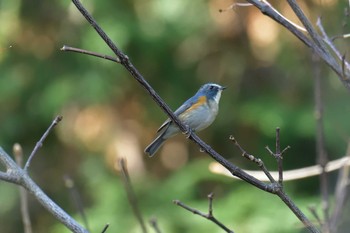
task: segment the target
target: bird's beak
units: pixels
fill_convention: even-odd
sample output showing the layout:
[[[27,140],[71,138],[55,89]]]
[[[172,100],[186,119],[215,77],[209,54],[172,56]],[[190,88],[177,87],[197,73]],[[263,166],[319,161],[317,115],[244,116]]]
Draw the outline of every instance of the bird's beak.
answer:
[[[227,87],[226,86],[222,86],[221,89],[222,91],[226,89]]]

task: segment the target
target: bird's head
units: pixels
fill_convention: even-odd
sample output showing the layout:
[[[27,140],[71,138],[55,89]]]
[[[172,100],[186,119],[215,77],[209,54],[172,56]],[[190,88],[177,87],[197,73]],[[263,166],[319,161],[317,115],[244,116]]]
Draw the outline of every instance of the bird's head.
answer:
[[[199,90],[197,94],[204,95],[206,96],[208,100],[214,100],[218,104],[221,96],[221,92],[227,88],[214,83],[206,83],[208,84],[204,84]]]

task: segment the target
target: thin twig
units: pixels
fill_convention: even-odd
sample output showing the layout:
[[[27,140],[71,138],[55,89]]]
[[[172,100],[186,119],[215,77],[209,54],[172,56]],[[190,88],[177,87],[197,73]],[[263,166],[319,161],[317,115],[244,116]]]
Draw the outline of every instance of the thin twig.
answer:
[[[283,186],[283,155],[281,154],[280,137],[280,127],[276,128],[276,157],[278,165],[279,177],[278,181],[281,186]]]
[[[155,231],[157,233],[161,233],[160,229],[158,225],[157,220],[154,216],[153,218],[152,218],[149,220],[150,224]]]
[[[262,160],[252,155],[247,153],[241,146],[235,138],[231,135],[229,138],[234,144],[241,152],[243,157],[244,157],[249,160],[257,164],[258,166],[264,173],[271,183],[275,183],[276,182],[274,178],[271,175],[271,174],[265,166]]]
[[[311,23],[304,13],[295,0],[287,0],[288,3],[292,9],[304,26],[315,43],[320,49],[326,53],[328,51],[324,43],[324,42],[312,25]]]
[[[75,205],[77,210],[82,218],[82,219],[87,230],[90,231],[90,230],[87,217],[86,216],[84,209],[84,206],[82,202],[82,199],[78,191],[75,186],[74,180],[68,175],[64,175],[63,179],[66,187],[69,191],[72,201]]]
[[[302,10],[296,2],[296,0],[287,0],[292,9],[298,17],[299,19],[303,24],[307,30],[309,34],[315,43],[315,45],[321,49],[323,53],[318,55],[321,57],[333,67],[338,67],[337,70],[338,76],[342,78],[342,73],[340,69],[339,65],[334,58],[329,52],[322,37],[320,36],[312,25],[308,18],[307,18]],[[322,56],[324,54],[328,55],[326,57]],[[328,59],[326,61],[325,57],[326,58]],[[342,81],[344,81],[343,78]]]
[[[109,223],[107,223],[104,227],[102,231],[101,232],[101,233],[105,233],[107,230],[109,226]]]
[[[178,200],[174,200],[173,203],[195,214],[207,219],[213,222],[217,225],[224,230],[229,233],[233,233],[235,232],[231,230],[222,223],[216,219],[213,215],[212,203],[213,199],[213,195],[212,193],[208,195],[208,206],[209,204],[208,210],[208,214],[206,214],[198,210],[188,206]]]
[[[310,211],[317,221],[320,226],[322,227],[323,224],[321,219],[316,210],[315,206],[308,206],[309,211]]]
[[[54,120],[53,120],[51,124],[43,135],[37,143],[29,157],[25,165],[24,170],[25,171],[27,171],[30,165],[31,161],[36,153],[39,149],[41,147],[42,147],[44,141],[52,129],[54,127],[61,121],[63,117],[61,116],[56,116]]]
[[[20,201],[22,221],[23,222],[24,230],[25,233],[32,233],[32,227],[29,213],[28,202],[28,197],[27,192],[23,187],[19,186],[20,196]],[[15,156],[16,163],[17,163],[19,167],[22,167],[23,165],[23,151],[21,146],[19,145],[21,144],[16,143],[13,147],[13,153]]]
[[[85,229],[69,215],[60,207],[47,196],[41,189],[29,176],[27,172],[26,172],[14,162],[8,154],[4,151],[2,147],[0,147],[0,163],[6,166],[7,171],[6,173],[8,177],[1,177],[0,173],[0,179],[5,178],[9,178],[6,181],[20,185],[23,187],[36,198],[41,205],[57,219],[69,229],[75,233],[87,233],[89,232]]]
[[[324,233],[329,232],[329,197],[328,190],[329,186],[328,181],[328,176],[326,172],[326,167],[328,162],[328,158],[327,154],[325,150],[325,142],[323,120],[323,105],[322,98],[321,77],[321,73],[319,57],[315,54],[313,57],[313,65],[314,87],[315,110],[316,130],[316,147],[317,161],[322,169],[320,176],[320,189],[322,200],[322,206],[324,217],[324,223],[322,226]]]
[[[338,76],[346,88],[350,90],[349,70],[347,70],[345,78],[344,78],[342,70],[340,64],[338,64],[333,55],[329,53],[324,44],[324,43],[311,24],[295,1],[289,0],[288,1],[297,15],[308,31],[312,33],[312,40],[305,34],[298,29],[286,19],[275,12],[265,1],[259,0],[245,0],[252,4],[259,9],[262,13],[266,15],[280,24],[288,30],[293,34],[308,47],[321,57],[326,63]]]
[[[126,162],[122,157],[120,160],[119,158],[119,165],[121,170],[123,183],[126,191],[129,202],[132,208],[133,212],[137,219],[142,229],[142,231],[143,233],[147,233],[147,229],[145,224],[141,213],[138,206],[138,202],[130,180],[129,174],[127,169]]]
[[[328,45],[338,58],[339,60],[343,61],[344,64],[342,66],[343,79],[346,78],[346,73],[344,67],[345,65],[348,71],[349,69],[350,71],[350,65],[344,58],[344,57],[335,46],[333,43],[334,39],[329,38],[329,37],[325,31],[324,27],[323,26],[321,17],[319,17],[316,23],[316,24],[320,31],[322,35],[323,39],[327,45]]]
[[[281,187],[283,186],[284,177],[283,164],[283,155],[289,148],[290,150],[290,146],[288,146],[282,150],[282,153],[280,150],[280,128],[276,128],[276,152],[274,152],[267,146],[264,148],[276,159],[278,166],[278,182]]]
[[[105,55],[101,54],[86,50],[72,47],[64,45],[61,49],[61,51],[67,51],[79,53],[93,56],[108,60],[118,63],[120,63],[120,59],[118,58],[113,57],[108,55]]]

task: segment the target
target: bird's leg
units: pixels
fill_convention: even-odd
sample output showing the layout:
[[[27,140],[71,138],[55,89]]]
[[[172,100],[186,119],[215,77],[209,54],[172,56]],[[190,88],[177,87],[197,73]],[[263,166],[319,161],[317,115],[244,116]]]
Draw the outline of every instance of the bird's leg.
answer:
[[[188,125],[185,125],[186,129],[187,130],[183,133],[185,134],[187,139],[189,138],[194,131],[195,130],[191,130],[193,129]]]

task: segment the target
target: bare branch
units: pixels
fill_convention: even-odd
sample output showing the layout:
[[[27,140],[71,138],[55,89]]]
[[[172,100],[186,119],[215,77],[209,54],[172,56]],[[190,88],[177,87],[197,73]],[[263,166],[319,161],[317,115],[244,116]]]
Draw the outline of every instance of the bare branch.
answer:
[[[345,79],[347,78],[345,70],[345,65],[347,70],[350,70],[350,64],[346,61],[344,56],[340,53],[333,43],[334,39],[330,39],[325,31],[325,30],[323,26],[321,17],[319,17],[316,24],[320,30],[320,31],[325,42],[331,49],[337,57],[338,59],[342,61],[342,72],[343,80],[345,77]]]
[[[22,220],[24,228],[24,232],[27,233],[32,233],[32,229],[29,212],[28,205],[28,198],[26,190],[22,187],[19,186],[20,196],[20,203]],[[23,151],[21,146],[19,145],[21,144],[15,143],[13,147],[13,154],[15,155],[15,159],[19,167],[22,167],[23,165]]]
[[[329,232],[329,197],[328,190],[329,186],[328,181],[328,176],[326,172],[326,166],[328,162],[328,157],[325,148],[324,128],[323,123],[323,103],[322,98],[321,77],[321,73],[319,61],[319,57],[315,54],[313,57],[313,65],[314,87],[315,110],[316,130],[316,148],[317,160],[322,170],[320,177],[320,185],[322,201],[322,206],[324,217],[325,217],[324,222],[322,225],[323,232]]]
[[[109,223],[107,223],[104,227],[102,231],[101,232],[101,233],[105,233],[107,230],[109,226]]]
[[[233,142],[236,147],[242,152],[242,156],[251,161],[257,164],[259,168],[263,171],[266,176],[271,183],[275,183],[276,182],[274,178],[273,178],[268,170],[265,166],[262,160],[252,155],[247,153],[240,145],[235,138],[231,135],[229,139]]]
[[[132,187],[129,175],[126,164],[126,161],[122,158],[120,159],[119,160],[119,165],[121,170],[123,183],[126,191],[129,202],[132,208],[133,212],[137,219],[140,224],[143,233],[147,233],[147,229],[145,224],[141,213],[139,209],[137,199],[134,191]]]
[[[188,131],[188,128],[179,120],[165,103],[132,64],[129,59],[112,41],[97,23],[89,13],[82,5],[79,0],[71,0],[85,18],[87,20],[120,60],[120,64],[124,66],[135,79],[145,88],[155,101],[179,128],[184,133],[188,133],[188,138],[198,144],[203,152],[204,151],[223,166],[230,171],[232,175],[236,176],[262,190],[278,195],[293,212],[303,223],[310,232],[319,232],[300,210],[295,205],[280,187],[277,191],[275,184],[266,184],[247,174],[241,169],[228,161],[206,144],[192,131]],[[275,13],[280,19],[279,15]],[[289,22],[288,25],[292,25]]]
[[[41,205],[70,230],[75,233],[87,233],[89,232],[85,229],[63,210],[44,193],[40,188],[29,176],[27,172],[14,162],[12,158],[0,147],[0,163],[6,167],[6,172],[0,172],[0,179],[6,181],[19,185],[26,189],[30,193],[38,200]],[[56,118],[49,128],[42,137],[41,144],[49,132],[52,127],[57,124],[58,121],[62,119],[61,117],[56,117]],[[18,147],[15,151],[15,154],[19,152]]]
[[[325,54],[329,54],[327,49],[322,39],[316,31],[309,20],[304,13],[295,0],[287,0],[287,1],[294,12],[305,27],[311,37],[315,43]],[[336,64],[335,59],[334,62],[335,66]],[[334,57],[329,57],[332,58]]]
[[[18,184],[19,180],[18,177],[14,176],[13,174],[9,174],[4,172],[0,172],[0,180],[1,180],[11,183]]]
[[[66,187],[69,191],[73,203],[74,203],[76,208],[82,219],[87,230],[90,232],[90,230],[88,222],[84,209],[84,205],[83,205],[81,197],[78,191],[75,186],[74,180],[68,175],[64,175],[63,179]]]
[[[212,207],[213,195],[211,192],[208,196],[208,206],[209,204],[208,210],[208,214],[206,214],[196,209],[190,207],[178,200],[174,200],[173,203],[193,213],[209,220],[213,222],[217,225],[224,230],[229,233],[235,233],[219,221],[213,216],[213,211]]]
[[[308,208],[315,218],[320,226],[324,225],[323,224],[321,219],[316,210],[315,206],[308,206]]]
[[[157,233],[161,233],[161,232],[158,226],[157,219],[154,217],[149,220],[151,221],[149,221],[152,227],[155,231]]]
[[[57,219],[69,229],[73,232],[78,233],[87,233],[89,232],[85,229],[63,210],[44,193],[40,188],[29,176],[23,169],[18,166],[4,150],[0,146],[0,162],[6,166],[8,172],[5,174],[11,178],[7,180],[3,179],[3,180],[17,184],[23,187],[36,198],[43,207],[48,211]],[[0,175],[0,179],[5,178],[5,177]]]
[[[30,165],[31,161],[36,153],[40,147],[42,147],[44,141],[52,129],[54,127],[61,121],[63,117],[61,116],[56,116],[54,120],[53,120],[51,124],[43,135],[37,143],[29,157],[25,165],[24,170],[25,171],[27,171]]]
[[[79,53],[93,56],[108,60],[118,63],[120,63],[120,59],[119,58],[111,57],[113,56],[104,55],[90,51],[81,49],[68,46],[64,45],[61,49],[61,51],[67,51]]]
[[[247,174],[241,169],[235,165],[231,163],[224,158],[214,150],[202,140],[192,131],[189,132],[188,127],[181,122],[174,114],[169,107],[148,83],[140,73],[133,65],[128,58],[112,41],[97,23],[86,9],[82,5],[79,0],[71,0],[74,4],[81,13],[92,26],[105,42],[111,49],[120,60],[122,65],[127,69],[132,76],[134,78],[143,86],[153,99],[161,108],[168,116],[179,128],[183,133],[188,133],[189,139],[193,141],[198,144],[201,149],[208,154],[215,160],[220,163],[229,170],[232,174],[262,190],[273,193],[273,188]]]
[[[317,33],[305,15],[297,4],[294,0],[288,0],[288,2],[303,24],[307,30],[311,38],[307,35],[301,32],[297,27],[274,11],[266,1],[258,0],[245,0],[252,4],[259,9],[262,13],[266,15],[280,24],[288,30],[293,34],[315,53],[322,58],[323,61],[327,63],[330,68],[338,75],[344,86],[350,90],[350,83],[349,76],[350,70],[348,69],[344,73],[340,65],[328,50],[324,43],[322,39]],[[345,75],[342,74],[345,73]]]

